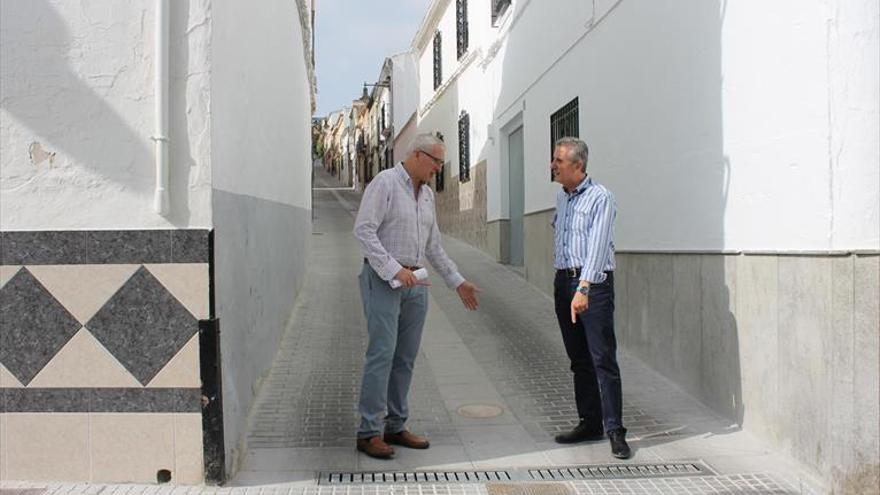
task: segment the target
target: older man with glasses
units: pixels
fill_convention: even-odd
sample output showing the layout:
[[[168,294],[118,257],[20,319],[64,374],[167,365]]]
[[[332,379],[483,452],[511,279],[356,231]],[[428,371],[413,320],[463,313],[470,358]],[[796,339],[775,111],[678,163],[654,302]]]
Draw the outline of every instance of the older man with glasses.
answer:
[[[427,282],[418,279],[414,273],[428,260],[449,287],[455,289],[467,310],[477,309],[477,287],[463,278],[440,244],[440,234],[436,220],[433,192],[427,184],[435,174],[441,171],[445,155],[445,147],[442,141],[430,134],[420,134],[415,137],[405,160],[378,174],[365,190],[355,224],[354,235],[360,241],[365,261],[359,279],[369,338],[359,404],[361,420],[357,435],[356,448],[371,457],[387,459],[394,455],[392,444],[418,449],[428,448],[429,440],[408,431],[405,427],[409,412],[407,399],[415,360],[418,352],[428,306]]]

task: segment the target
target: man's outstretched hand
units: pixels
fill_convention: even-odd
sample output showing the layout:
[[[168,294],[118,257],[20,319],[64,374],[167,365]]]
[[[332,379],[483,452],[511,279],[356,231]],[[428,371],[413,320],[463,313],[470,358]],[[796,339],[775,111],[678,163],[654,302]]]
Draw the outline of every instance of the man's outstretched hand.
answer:
[[[456,288],[456,290],[465,307],[469,310],[476,310],[478,306],[478,301],[476,296],[481,290],[471,282],[465,281]]]

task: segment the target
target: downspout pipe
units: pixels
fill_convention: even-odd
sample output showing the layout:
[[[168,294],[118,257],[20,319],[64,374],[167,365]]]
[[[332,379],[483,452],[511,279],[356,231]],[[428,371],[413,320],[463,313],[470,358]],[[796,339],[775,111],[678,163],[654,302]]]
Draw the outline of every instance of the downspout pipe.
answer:
[[[169,56],[170,34],[170,0],[156,0],[154,81],[155,129],[152,139],[155,143],[155,158],[156,180],[154,199],[154,208],[157,213],[164,216],[168,214],[170,201],[168,192],[169,174],[169,139],[168,135],[170,102],[169,95]]]

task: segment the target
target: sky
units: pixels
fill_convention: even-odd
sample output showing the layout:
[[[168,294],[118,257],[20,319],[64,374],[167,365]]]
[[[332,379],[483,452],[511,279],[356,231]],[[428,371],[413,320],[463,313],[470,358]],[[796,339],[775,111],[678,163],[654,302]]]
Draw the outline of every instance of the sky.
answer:
[[[316,116],[324,116],[330,112],[351,104],[352,100],[361,96],[363,82],[375,83],[384,60],[388,56],[408,50],[419,26],[432,0],[315,0],[315,61],[318,90]]]

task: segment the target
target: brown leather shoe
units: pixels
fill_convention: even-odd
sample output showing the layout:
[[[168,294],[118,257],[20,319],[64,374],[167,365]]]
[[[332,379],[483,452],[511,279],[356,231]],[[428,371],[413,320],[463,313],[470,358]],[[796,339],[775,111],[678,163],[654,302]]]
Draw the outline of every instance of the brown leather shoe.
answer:
[[[414,449],[426,449],[430,446],[428,439],[414,434],[406,430],[396,433],[384,433],[384,441],[389,444],[401,445],[402,446]]]
[[[394,449],[385,442],[377,435],[369,438],[358,438],[356,444],[357,450],[363,452],[368,456],[380,459],[389,459],[395,454]]]

